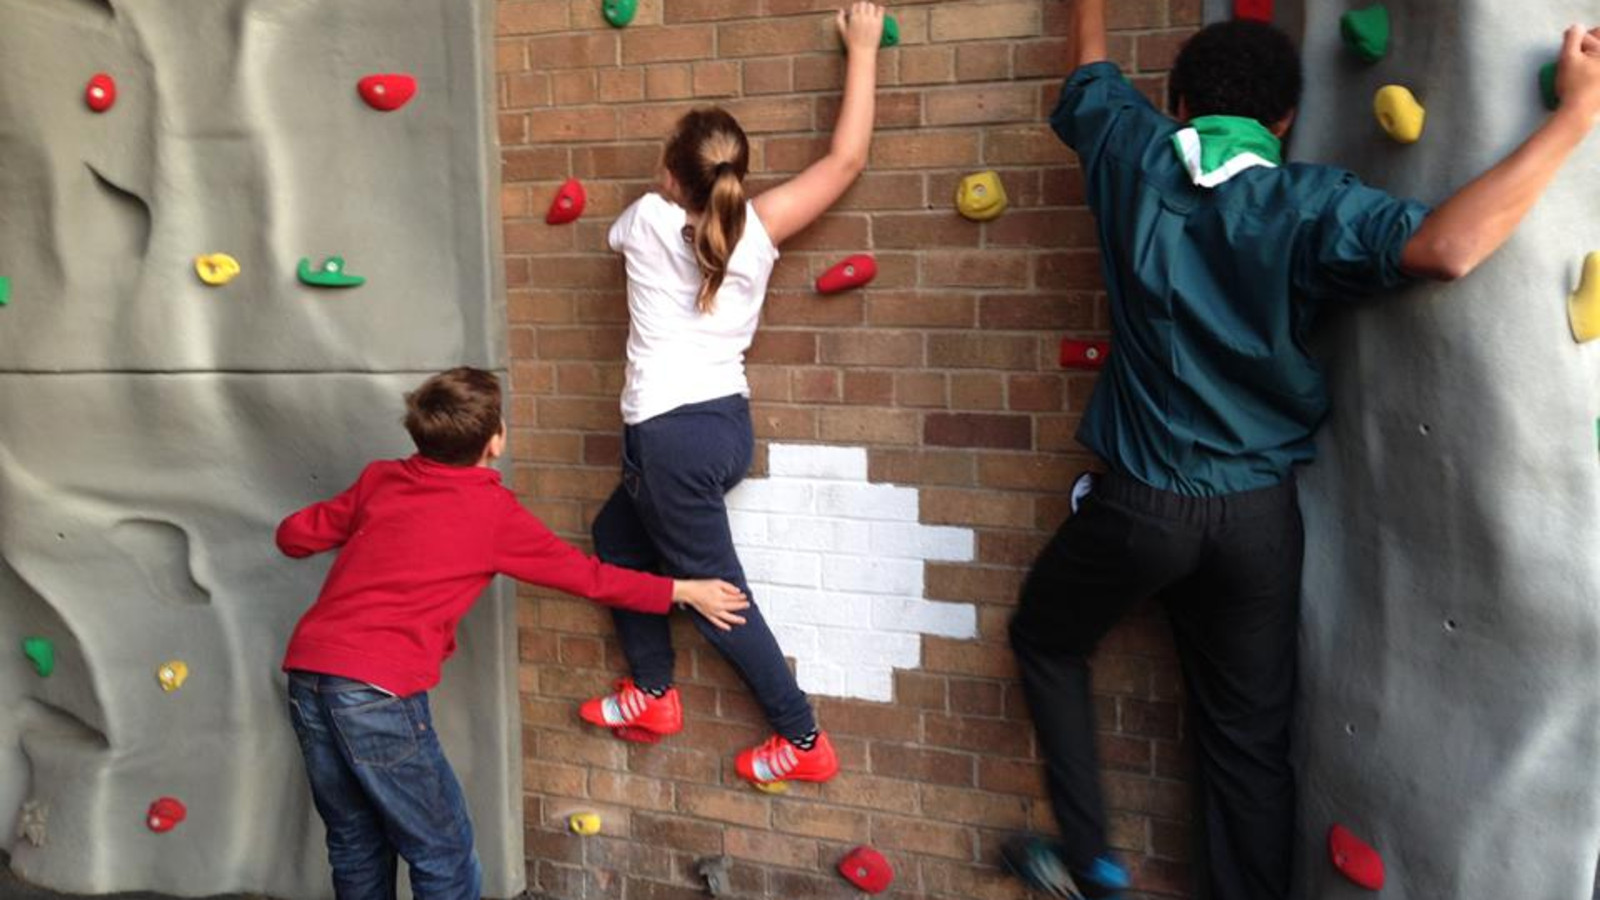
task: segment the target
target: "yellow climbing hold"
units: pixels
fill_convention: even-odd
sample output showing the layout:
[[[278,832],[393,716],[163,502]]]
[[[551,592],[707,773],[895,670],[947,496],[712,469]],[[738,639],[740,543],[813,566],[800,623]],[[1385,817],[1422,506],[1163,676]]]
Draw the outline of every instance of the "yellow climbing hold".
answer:
[[[1409,144],[1417,142],[1423,135],[1426,111],[1409,89],[1398,85],[1388,85],[1378,90],[1374,102],[1374,111],[1381,127],[1391,138],[1400,143]]]
[[[164,691],[170,693],[175,691],[182,687],[189,674],[188,666],[182,660],[170,660],[160,665],[156,672],[157,679]]]
[[[217,286],[226,284],[239,274],[241,267],[236,259],[225,253],[214,253],[195,257],[195,267],[199,278],[208,285]]]
[[[956,204],[961,215],[972,221],[990,221],[1004,213],[1008,205],[1008,198],[998,173],[991,170],[966,176],[960,183],[956,195]]]
[[[756,789],[764,793],[771,794],[784,794],[788,792],[790,788],[790,783],[783,781],[778,781],[774,782],[751,782]]]
[[[591,812],[581,812],[570,815],[568,821],[570,830],[578,835],[587,836],[598,834],[601,829],[601,820],[598,814]]]
[[[1572,333],[1577,342],[1584,343],[1600,338],[1600,252],[1591,252],[1585,259],[1579,288],[1569,297],[1569,316]]]

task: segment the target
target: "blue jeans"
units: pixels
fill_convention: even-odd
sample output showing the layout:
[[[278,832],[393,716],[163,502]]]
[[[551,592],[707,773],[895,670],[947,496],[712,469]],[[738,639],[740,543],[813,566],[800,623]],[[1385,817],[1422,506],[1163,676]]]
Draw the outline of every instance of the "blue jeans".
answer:
[[[472,829],[463,793],[434,732],[426,692],[398,698],[353,680],[304,672],[289,673],[289,713],[303,753],[315,805],[326,826],[328,850],[337,900],[393,900],[396,895],[397,857],[406,859],[415,900],[480,900],[481,871],[474,848]]]
[[[753,437],[747,399],[737,395],[683,406],[624,429],[622,482],[596,517],[592,530],[596,554],[608,563],[678,578],[719,578],[734,584],[750,596],[752,606],[741,613],[747,623],[723,632],[695,613],[690,616],[703,636],[732,664],[757,699],[775,732],[790,738],[803,736],[816,727],[814,714],[755,602],[734,546],[724,496],[743,479],[752,461]],[[667,617],[613,610],[619,640],[637,684],[658,688],[672,683],[675,659]]]

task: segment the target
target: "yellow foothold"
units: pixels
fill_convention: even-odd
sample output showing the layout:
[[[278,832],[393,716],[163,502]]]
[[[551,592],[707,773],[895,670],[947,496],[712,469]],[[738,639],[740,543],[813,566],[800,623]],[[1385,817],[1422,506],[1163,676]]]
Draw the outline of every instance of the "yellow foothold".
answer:
[[[783,781],[777,781],[775,782],[752,782],[753,786],[758,790],[764,793],[771,794],[784,794],[788,792],[790,788],[790,783]]]
[[[1592,252],[1586,256],[1579,288],[1569,297],[1569,316],[1572,333],[1577,342],[1584,343],[1600,338],[1600,252]]]
[[[1416,143],[1422,136],[1425,123],[1426,111],[1409,89],[1398,85],[1389,85],[1380,89],[1375,96],[1374,111],[1381,127],[1395,141],[1405,144]]]
[[[199,278],[208,285],[217,286],[226,284],[239,274],[241,267],[236,259],[225,253],[214,253],[196,257],[195,266]]]
[[[998,173],[991,170],[966,176],[959,184],[956,195],[957,207],[962,216],[973,221],[987,221],[999,217],[1008,207],[1008,198]]]
[[[601,820],[598,814],[591,812],[581,812],[570,815],[568,821],[570,830],[576,834],[586,836],[598,834],[601,829]]]
[[[164,691],[169,693],[177,690],[182,687],[189,674],[188,666],[182,660],[170,660],[160,665],[156,673],[158,681]]]

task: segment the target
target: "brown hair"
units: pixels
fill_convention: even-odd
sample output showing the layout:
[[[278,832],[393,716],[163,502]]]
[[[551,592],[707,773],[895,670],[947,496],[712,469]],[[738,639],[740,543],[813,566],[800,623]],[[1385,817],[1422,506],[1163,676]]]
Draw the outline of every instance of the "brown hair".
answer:
[[[696,306],[703,313],[709,313],[726,274],[728,262],[744,230],[746,218],[746,197],[743,181],[749,169],[749,143],[744,131],[730,114],[718,107],[693,110],[680,120],[664,151],[663,164],[678,185],[682,201],[692,213],[704,213],[701,225],[695,230],[693,246],[703,280]]]
[[[435,461],[451,465],[468,466],[477,464],[489,442],[500,432],[502,426],[500,382],[493,373],[470,367],[458,367],[430,377],[413,391],[405,395],[406,413],[404,424],[421,455]]]

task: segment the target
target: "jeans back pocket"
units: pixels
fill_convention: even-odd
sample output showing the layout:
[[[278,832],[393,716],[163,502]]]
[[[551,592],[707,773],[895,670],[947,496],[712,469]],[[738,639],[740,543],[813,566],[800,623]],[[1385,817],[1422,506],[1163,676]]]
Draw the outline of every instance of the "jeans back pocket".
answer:
[[[405,762],[417,753],[419,726],[405,698],[389,697],[377,701],[331,710],[332,719],[351,760],[358,764],[380,767],[393,767]]]

